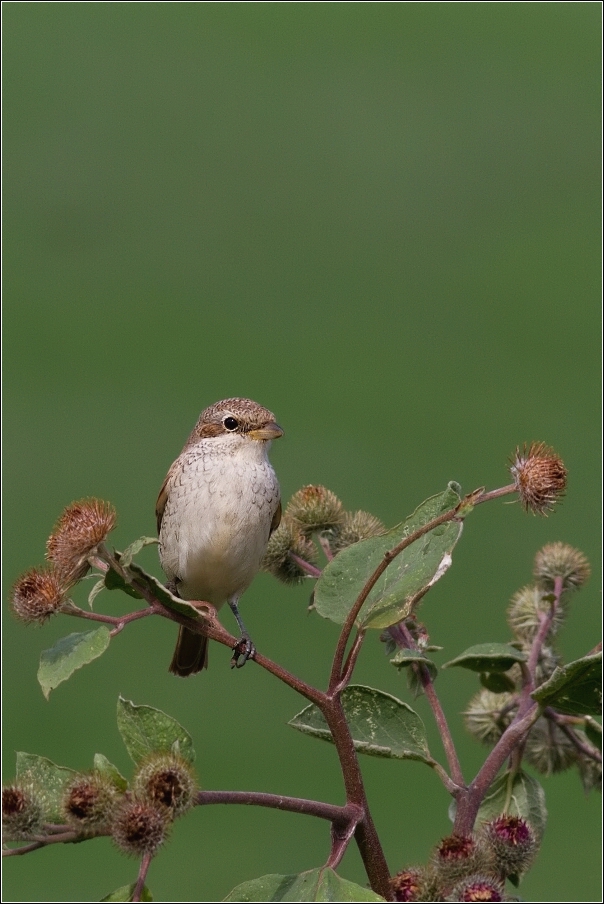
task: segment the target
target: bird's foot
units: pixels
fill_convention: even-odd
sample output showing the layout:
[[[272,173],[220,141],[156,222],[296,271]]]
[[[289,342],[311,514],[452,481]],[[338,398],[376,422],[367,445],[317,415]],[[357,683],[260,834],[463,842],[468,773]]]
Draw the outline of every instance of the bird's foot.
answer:
[[[231,668],[240,668],[244,666],[249,659],[255,659],[256,648],[248,634],[244,634],[237,643],[233,649],[233,655],[231,659]]]

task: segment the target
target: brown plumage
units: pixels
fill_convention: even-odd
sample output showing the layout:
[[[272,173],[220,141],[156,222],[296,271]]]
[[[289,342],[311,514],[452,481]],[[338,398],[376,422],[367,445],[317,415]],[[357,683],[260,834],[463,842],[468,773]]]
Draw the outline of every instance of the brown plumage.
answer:
[[[159,494],[156,507],[160,560],[168,578],[183,599],[209,602],[217,608],[228,602],[239,624],[245,646],[242,665],[254,654],[254,647],[239,615],[237,602],[259,569],[271,533],[279,524],[281,513],[279,486],[268,457],[270,442],[283,434],[271,412],[249,399],[234,398],[218,402],[203,411],[182,452],[170,468]],[[181,627],[170,670],[181,677],[193,674],[207,666],[207,638]]]

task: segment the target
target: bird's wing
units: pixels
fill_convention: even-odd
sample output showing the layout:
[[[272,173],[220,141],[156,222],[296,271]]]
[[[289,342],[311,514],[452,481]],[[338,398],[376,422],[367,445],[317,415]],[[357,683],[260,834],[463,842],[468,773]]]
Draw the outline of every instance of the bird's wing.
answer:
[[[160,532],[163,516],[169,493],[169,487],[176,462],[174,462],[170,468],[163,483],[158,496],[155,510],[158,536]]]
[[[281,521],[282,513],[282,508],[281,501],[280,499],[277,508],[273,516],[271,524],[269,533],[269,537],[279,525]]]

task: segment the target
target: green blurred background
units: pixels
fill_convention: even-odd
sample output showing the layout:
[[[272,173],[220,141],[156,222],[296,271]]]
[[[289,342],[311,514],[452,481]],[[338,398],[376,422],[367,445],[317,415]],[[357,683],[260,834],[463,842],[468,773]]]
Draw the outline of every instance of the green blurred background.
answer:
[[[304,483],[325,483],[351,508],[366,508],[392,525],[454,478],[467,490],[507,483],[506,460],[518,443],[543,439],[561,453],[570,471],[567,500],[548,520],[526,516],[518,505],[490,504],[468,519],[453,569],[424,602],[422,612],[443,662],[474,642],[509,639],[504,610],[511,593],[530,580],[533,554],[545,542],[564,539],[599,563],[599,108],[600,3],[11,3],[4,4],[5,292],[5,595],[20,571],[42,560],[46,536],[64,504],[91,493],[114,502],[119,512],[116,546],[154,531],[153,510],[159,486],[203,407],[227,395],[248,395],[275,411],[287,434],[271,452],[285,500]],[[115,725],[117,695],[158,707],[177,717],[195,738],[201,782],[205,788],[250,789],[344,801],[334,750],[286,727],[303,702],[254,666],[231,673],[226,650],[213,646],[209,673],[184,682],[167,674],[175,632],[166,622],[138,622],[117,638],[106,654],[44,700],[34,677],[40,651],[82,624],[57,619],[39,632],[6,620],[4,778],[11,778],[15,749],[29,750],[76,769],[88,768],[97,750],[131,774]],[[196,811],[177,824],[170,845],[152,866],[148,881],[156,900],[219,900],[240,881],[271,872],[293,873],[325,862],[329,829],[322,822],[261,809],[215,807]],[[544,779],[550,816],[541,857],[521,888],[524,900],[599,901],[599,798],[585,798],[576,772]],[[435,776],[420,764],[363,759],[368,793],[392,871],[425,860],[433,844],[448,831],[448,798]],[[260,649],[310,681],[325,682],[336,626],[305,614],[311,584],[290,590],[261,574],[243,599],[242,613]],[[97,900],[137,874],[104,838],[80,846],[48,849],[6,864],[4,900]],[[438,683],[468,777],[479,767],[485,751],[465,735],[459,714],[478,685],[471,673],[451,670]],[[580,656],[597,642],[600,604],[596,573],[575,603],[560,645],[567,660]],[[405,682],[388,663],[375,635],[367,642],[355,678],[409,700]],[[363,869],[353,845],[339,871],[364,885]],[[436,757],[444,758],[424,700],[418,700]],[[128,601],[106,596],[107,612],[123,612]],[[154,546],[141,559],[160,575]]]

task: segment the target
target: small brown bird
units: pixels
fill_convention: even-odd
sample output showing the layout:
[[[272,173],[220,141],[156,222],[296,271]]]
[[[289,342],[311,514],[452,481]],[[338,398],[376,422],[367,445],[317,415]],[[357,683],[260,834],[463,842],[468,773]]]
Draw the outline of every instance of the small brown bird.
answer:
[[[241,663],[234,655],[233,664],[242,665],[256,652],[239,613],[238,601],[259,570],[270,535],[280,522],[281,510],[279,483],[267,456],[271,441],[284,435],[271,412],[249,399],[232,398],[218,402],[204,410],[182,451],[169,470],[158,497],[156,508],[160,561],[169,580],[182,599],[209,602],[218,609],[227,601],[241,629],[244,651]],[[181,627],[169,671],[184,678],[207,667],[207,638]]]

